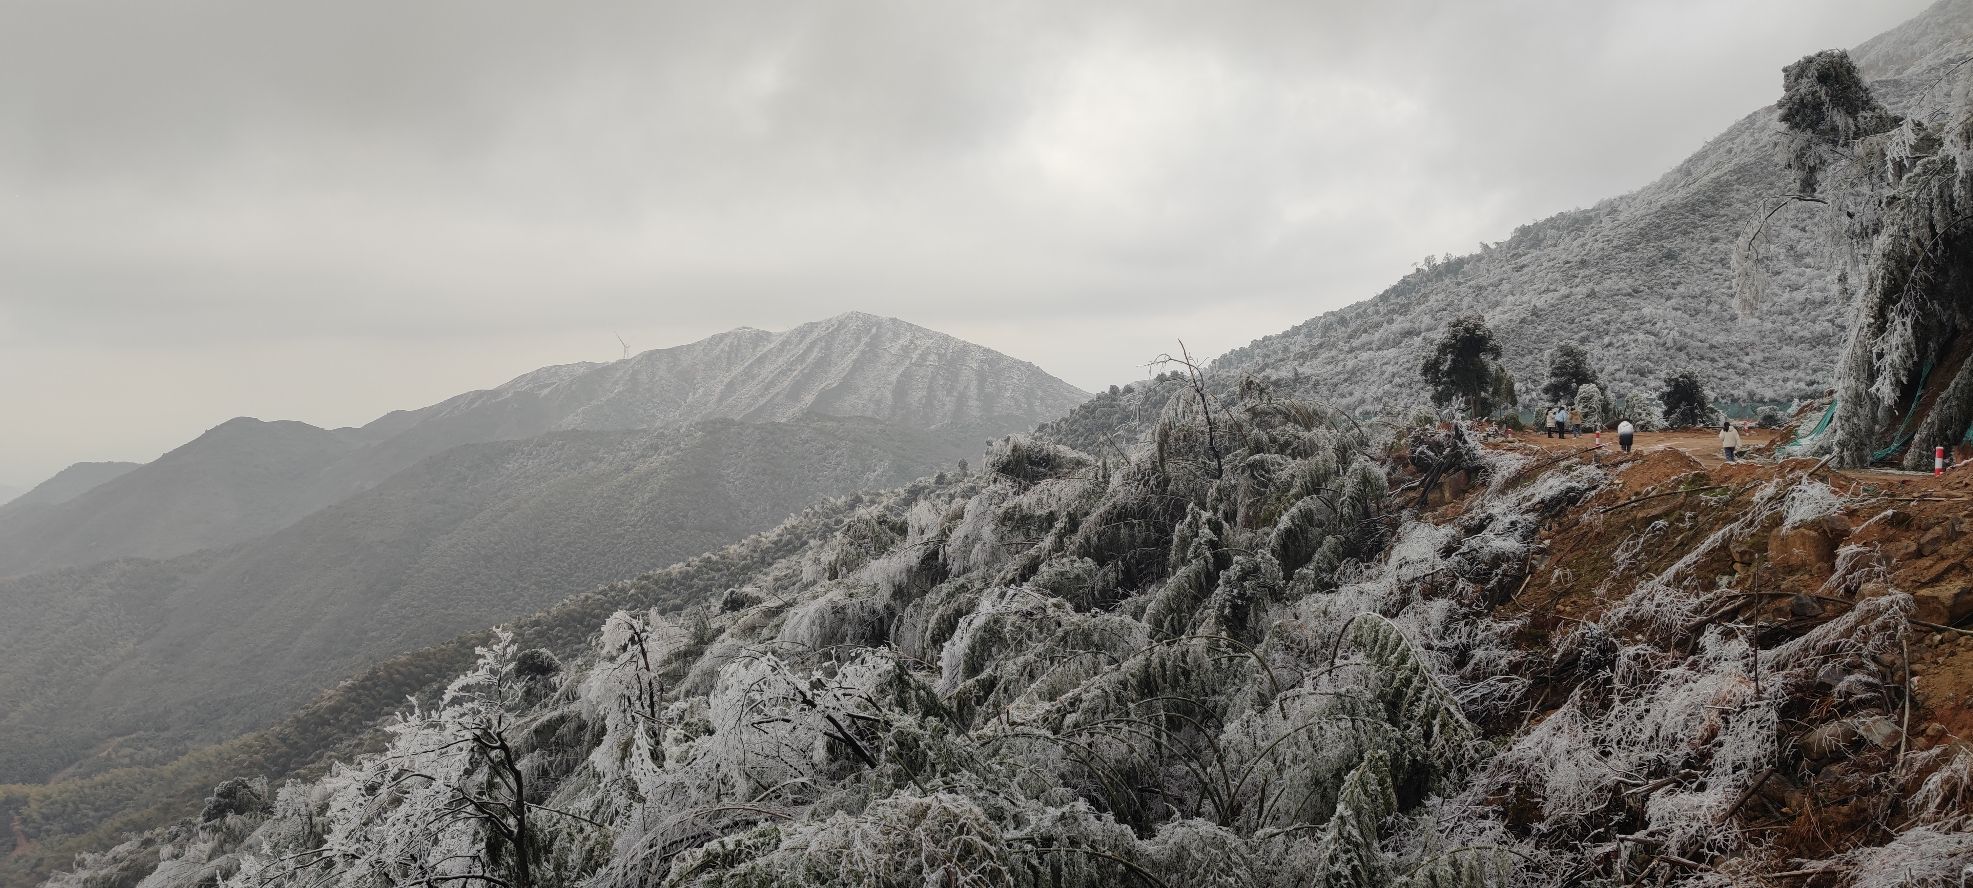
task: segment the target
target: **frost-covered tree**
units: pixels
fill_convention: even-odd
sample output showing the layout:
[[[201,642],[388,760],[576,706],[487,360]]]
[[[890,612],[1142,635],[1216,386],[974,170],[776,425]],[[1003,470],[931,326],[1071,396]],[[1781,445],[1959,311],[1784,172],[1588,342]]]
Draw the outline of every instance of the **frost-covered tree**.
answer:
[[[1617,411],[1617,419],[1628,420],[1640,431],[1653,431],[1663,427],[1664,408],[1656,396],[1641,390],[1634,389],[1624,396],[1621,407]]]
[[[1677,370],[1666,377],[1663,388],[1658,396],[1662,418],[1668,426],[1676,428],[1688,428],[1711,424],[1714,417],[1714,411],[1703,384],[1696,372],[1689,370]]]
[[[1577,390],[1572,399],[1573,404],[1581,415],[1583,427],[1593,429],[1600,428],[1611,421],[1612,409],[1601,388],[1594,384],[1586,384]]]
[[[1965,360],[1964,342],[1973,335],[1973,285],[1965,271],[1973,259],[1967,228],[1973,205],[1973,178],[1965,173],[1973,159],[1973,70],[1957,64],[1929,89],[1951,91],[1944,119],[1903,118],[1882,107],[1845,51],[1833,50],[1809,56],[1786,68],[1779,116],[1785,128],[1787,161],[1798,175],[1798,193],[1784,199],[1828,205],[1827,221],[1846,261],[1838,284],[1855,293],[1847,343],[1837,366],[1837,399],[1830,429],[1809,443],[1815,451],[1829,453],[1838,465],[1857,466],[1900,457],[1908,469],[1922,467],[1932,446],[1959,442],[1973,426],[1973,361]],[[1770,210],[1746,237],[1736,256],[1736,282],[1743,304],[1758,305],[1762,279],[1756,254]]]
[[[1557,346],[1551,355],[1548,370],[1548,377],[1542,388],[1542,394],[1547,404],[1558,404],[1571,403],[1582,386],[1599,384],[1599,377],[1590,363],[1587,351],[1575,344],[1565,343]]]
[[[1496,393],[1504,389],[1501,377],[1505,372],[1500,363],[1501,349],[1482,316],[1470,315],[1453,320],[1421,367],[1421,376],[1430,388],[1433,403],[1441,407],[1455,407],[1474,417],[1491,416],[1499,406]]]

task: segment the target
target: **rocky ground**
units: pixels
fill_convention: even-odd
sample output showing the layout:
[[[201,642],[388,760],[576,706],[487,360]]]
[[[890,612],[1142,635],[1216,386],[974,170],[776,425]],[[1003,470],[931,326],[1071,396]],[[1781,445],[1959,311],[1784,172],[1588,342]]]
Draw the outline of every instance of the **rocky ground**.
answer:
[[[1727,465],[1712,431],[1639,434],[1633,454],[1619,454],[1610,435],[1559,440],[1524,433],[1496,438],[1485,445],[1519,476],[1469,482],[1499,485],[1534,483],[1541,475],[1586,462],[1600,465],[1614,480],[1587,499],[1547,518],[1526,576],[1495,613],[1522,620],[1521,642],[1549,664],[1523,717],[1533,726],[1597,680],[1573,664],[1567,639],[1577,627],[1612,624],[1604,616],[1645,584],[1675,574],[1713,584],[1696,616],[1673,628],[1671,646],[1697,647],[1706,631],[1723,626],[1744,633],[1764,651],[1786,644],[1874,599],[1908,593],[1907,630],[1898,647],[1861,671],[1832,666],[1784,712],[1782,757],[1730,812],[1755,842],[1758,871],[1782,884],[1837,885],[1836,877],[1815,866],[1790,866],[1886,842],[1918,820],[1920,807],[1967,806],[1968,799],[1913,798],[1938,771],[1973,762],[1973,633],[1973,555],[1968,513],[1973,503],[1973,468],[1934,475],[1879,470],[1833,471],[1817,460],[1762,457]],[[1442,479],[1426,501],[1432,521],[1455,521],[1475,501],[1465,476]],[[1819,481],[1835,496],[1809,521],[1773,508],[1778,492]],[[1766,450],[1768,432],[1758,430],[1748,440],[1751,449]],[[1696,868],[1732,869],[1716,861],[1685,861]],[[1665,784],[1637,786],[1640,802]]]

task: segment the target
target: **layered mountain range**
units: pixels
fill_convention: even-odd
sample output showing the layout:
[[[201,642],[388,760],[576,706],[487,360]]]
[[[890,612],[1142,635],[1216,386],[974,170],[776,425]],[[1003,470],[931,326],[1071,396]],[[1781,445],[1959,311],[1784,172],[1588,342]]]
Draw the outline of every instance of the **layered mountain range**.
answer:
[[[769,422],[797,420],[805,416],[864,417],[910,427],[977,448],[983,439],[1059,416],[1086,395],[1026,362],[899,320],[852,312],[778,333],[743,328],[679,347],[653,350],[617,362],[559,365],[531,372],[495,388],[467,393],[422,409],[392,412],[360,428],[326,429],[291,421],[231,420],[144,466],[118,475],[76,467],[63,474],[97,478],[96,486],[36,509],[0,508],[0,577],[126,557],[167,557],[263,536],[372,486],[432,455],[466,444],[519,439],[556,431],[678,428],[700,420],[722,418]]]
[[[1101,465],[1048,445],[1003,448],[989,471],[919,486],[857,506],[806,512],[767,532],[626,583],[608,584],[574,596],[550,595],[556,606],[513,622],[520,644],[593,658],[583,668],[596,668],[593,632],[619,608],[642,620],[655,610],[674,614],[738,586],[732,607],[711,618],[745,641],[799,642],[803,651],[836,650],[816,642],[840,641],[847,647],[896,645],[911,656],[883,658],[884,668],[951,670],[965,706],[938,707],[938,718],[1015,698],[1021,692],[996,689],[998,663],[1017,662],[1010,674],[1025,682],[1091,653],[1090,645],[1149,621],[1192,612],[1159,601],[1112,609],[1115,597],[1195,595],[1186,607],[1196,609],[1217,581],[1156,581],[1172,565],[1233,578],[1220,588],[1283,588],[1287,578],[1238,561],[1263,548],[1261,535],[1248,549],[1226,545],[1220,534],[1251,533],[1234,522],[1213,526],[1198,503],[1177,507],[1167,490],[1196,493],[1206,482],[1188,487],[1164,476],[1204,462],[1163,456],[1132,467],[1125,452],[1142,441],[1180,384],[1168,378],[1099,398],[1070,413],[1080,393],[1046,378],[1028,375],[1020,363],[965,348],[925,345],[945,361],[974,365],[978,374],[1006,373],[1008,394],[981,395],[960,415],[948,416],[935,398],[918,399],[919,389],[969,390],[967,384],[937,384],[944,377],[903,359],[922,339],[914,334],[898,348],[874,347],[854,359],[795,362],[800,367],[832,366],[859,383],[792,383],[775,362],[804,354],[800,328],[780,335],[742,329],[692,346],[709,362],[734,369],[678,382],[702,365],[652,353],[620,363],[547,368],[495,389],[383,418],[362,429],[327,431],[366,460],[324,469],[306,483],[344,492],[338,505],[237,549],[208,549],[160,561],[127,561],[20,579],[0,588],[0,602],[34,600],[38,607],[76,607],[63,599],[82,587],[91,590],[79,600],[102,602],[105,625],[145,627],[87,662],[40,659],[45,669],[104,669],[124,682],[150,668],[168,671],[216,654],[195,640],[151,632],[147,624],[170,620],[163,609],[122,611],[131,588],[178,590],[177,581],[140,578],[134,572],[198,577],[188,587],[228,590],[199,606],[208,618],[240,606],[252,624],[242,637],[271,639],[253,662],[278,674],[245,724],[275,712],[313,679],[289,679],[272,653],[286,646],[321,652],[362,632],[390,633],[430,600],[446,606],[457,585],[419,586],[428,570],[443,573],[492,557],[496,572],[521,571],[511,584],[469,574],[473,587],[488,589],[484,599],[459,599],[485,611],[467,629],[497,622],[499,608],[526,598],[532,570],[571,577],[585,569],[571,562],[610,558],[650,545],[668,531],[640,530],[592,544],[589,535],[610,536],[620,503],[633,500],[643,485],[618,481],[641,472],[669,476],[665,467],[701,460],[722,460],[741,437],[762,436],[763,450],[811,455],[822,447],[814,436],[843,436],[857,428],[881,435],[887,427],[834,419],[798,418],[801,414],[913,416],[923,429],[955,431],[1014,414],[1054,419],[1047,436],[1119,462]],[[1418,403],[1416,372],[1424,347],[1452,316],[1482,312],[1504,340],[1510,365],[1523,380],[1538,380],[1549,348],[1557,342],[1582,342],[1619,390],[1653,385],[1664,370],[1683,362],[1702,366],[1728,397],[1778,400],[1825,387],[1843,335],[1846,299],[1833,285],[1835,265],[1819,235],[1822,225],[1808,205],[1775,216],[1764,259],[1774,280],[1773,296],[1755,315],[1745,316],[1733,306],[1730,252],[1768,200],[1791,184],[1776,149],[1777,127],[1772,108],[1748,116],[1661,180],[1632,194],[1526,226],[1499,245],[1422,270],[1371,300],[1323,316],[1230,353],[1214,364],[1214,372],[1229,380],[1248,372],[1298,383],[1337,403],[1355,408]],[[177,815],[226,776],[288,774],[330,749],[352,750],[383,708],[361,701],[417,691],[426,696],[471,663],[473,647],[489,636],[474,630],[427,648],[380,661],[272,727],[157,768],[136,768],[56,784],[42,792],[0,793],[0,801],[31,812],[28,827],[50,843],[95,828],[94,836],[61,847],[105,847],[116,829],[157,825],[166,809]],[[381,553],[401,539],[417,553],[383,580],[336,581],[336,589],[379,588],[376,615],[353,602],[315,605],[291,622],[278,606],[245,607],[265,586],[256,578],[271,565],[303,563],[334,571],[334,561],[311,550],[377,531],[381,516],[406,514],[406,503],[388,501],[393,496],[419,501],[417,530],[386,537]],[[1973,0],[1943,0],[1914,21],[1861,46],[1857,55],[1884,101],[1908,113],[1924,113],[1947,99],[1936,87],[1945,72],[1969,54],[1967,39],[1973,32]],[[1377,596],[1414,596],[1429,576],[1454,576],[1499,546],[1475,545],[1469,554],[1458,537],[1444,537],[1461,566],[1423,572],[1392,556],[1388,571],[1342,575],[1370,605]],[[486,535],[484,544],[466,540],[460,528],[542,526],[534,513],[593,507],[603,514],[562,524],[581,537],[506,553],[504,547],[528,541],[524,533]],[[709,645],[693,636],[664,676],[668,687],[710,688],[722,663],[709,657],[703,670],[691,664]],[[1011,647],[975,654],[962,643],[954,656],[943,657],[941,644],[961,636],[1028,645],[1091,621],[1087,635],[1062,634],[1064,648],[1031,657]],[[1329,652],[1325,661],[1310,663],[1306,675],[1327,674],[1351,622],[1310,620],[1323,628],[1305,648]],[[743,420],[784,419],[775,431],[741,422],[699,426],[684,437],[623,429],[716,416]],[[0,687],[0,703],[54,713],[62,696],[24,683]],[[1200,657],[1211,665],[1169,670],[1171,675],[1199,679],[1201,696],[1225,686],[1215,670],[1246,666],[1244,656]],[[827,334],[838,341],[891,342],[888,336],[857,332],[887,329],[896,322],[850,315],[827,323],[845,329]],[[594,472],[557,474],[555,484],[527,468],[550,453],[577,453]],[[1108,659],[1093,657],[1090,682],[1098,682],[1156,647],[1132,643]],[[875,449],[849,449],[841,464],[844,479],[862,472],[878,485]],[[114,710],[128,727],[159,716],[163,709],[133,695]],[[1476,521],[1519,534],[1538,525],[1496,508],[1476,511]],[[1080,699],[1145,704],[1166,698],[1133,686],[1113,694],[1084,694]],[[1304,476],[1285,470],[1256,471],[1241,497]],[[924,632],[892,637],[864,631],[873,620],[914,621]],[[38,556],[31,545],[14,544],[20,563],[75,563],[91,554]],[[1224,610],[1236,629],[1250,614],[1234,604],[1252,599],[1215,593],[1208,603]],[[1265,403],[1253,406],[1256,424],[1294,422],[1295,413]],[[799,749],[837,764],[851,760],[843,749],[815,740]],[[1433,606],[1385,608],[1410,621],[1439,620],[1445,612]],[[1283,428],[1283,435],[1252,437],[1261,444],[1329,435],[1318,428]],[[1290,466],[1307,453],[1260,453],[1253,467]],[[1330,590],[1304,599],[1311,612],[1344,611]],[[1471,623],[1452,624],[1444,650],[1472,644]],[[1313,522],[1339,513],[1332,502],[1319,502],[1293,519]],[[1264,541],[1309,557],[1301,537],[1283,534]],[[1560,478],[1548,494],[1577,497],[1582,478]],[[1276,502],[1238,514],[1289,521]],[[142,473],[133,473],[72,502],[102,498]],[[35,645],[37,633],[14,629],[0,644]],[[146,845],[125,857],[155,869],[158,854]],[[1333,802],[1345,772],[1338,770],[1316,795]],[[1023,767],[1069,760],[1044,749],[1029,756]],[[1375,640],[1386,654],[1408,650],[1394,634]],[[1176,434],[1170,446],[1198,450],[1202,436]],[[526,483],[478,485],[467,478],[532,478]],[[326,642],[315,625],[323,620],[345,620]],[[1348,462],[1340,457],[1320,466],[1319,482]],[[866,600],[869,586],[888,590],[895,602]],[[1116,854],[1130,853],[1131,832],[1117,833]],[[717,470],[692,469],[691,478],[736,470],[739,460]],[[879,755],[922,746],[869,744]],[[1408,558],[1439,549],[1423,542],[1403,550]],[[1176,811],[1164,798],[1133,811]],[[872,836],[916,835],[914,828],[873,830]],[[49,641],[40,646],[74,654],[78,644]],[[1392,727],[1409,731],[1431,720],[1399,719]],[[1322,482],[1311,497],[1334,497],[1337,486]],[[82,811],[74,832],[61,818],[69,810]],[[631,569],[627,559],[584,575]],[[1437,662],[1432,654],[1396,658],[1412,664]],[[1473,538],[1481,543],[1503,539],[1484,527]],[[121,651],[138,651],[137,667],[119,662]],[[981,592],[1018,581],[1001,599]],[[434,496],[458,496],[448,507],[423,502]],[[1091,484],[1091,478],[1108,478],[1114,464],[1119,484]],[[1085,836],[1073,842],[1049,840],[1042,845],[1083,847]],[[1526,724],[1524,713],[1508,711],[1505,723]],[[538,484],[550,489],[541,495],[513,493]],[[1491,686],[1475,685],[1475,699],[1490,699]],[[1252,753],[1250,761],[1266,761],[1276,746]],[[0,742],[31,737],[21,726]],[[180,696],[173,707],[197,706],[199,700]],[[1289,785],[1306,774],[1259,783]],[[1381,667],[1365,671],[1373,677],[1398,674]],[[1273,633],[1287,623],[1245,628]],[[1050,549],[1066,540],[1076,543],[1070,552]],[[155,527],[160,519],[149,517],[134,526]],[[390,466],[382,481],[363,479]],[[1368,447],[1344,448],[1351,460]],[[1136,784],[1119,780],[1118,788],[1136,792]],[[1146,782],[1144,792],[1163,791],[1156,782]],[[1347,423],[1331,423],[1339,440]],[[79,625],[87,616],[78,611],[68,621]],[[1049,522],[1072,513],[1074,518],[1052,527]],[[556,748],[571,763],[581,755]],[[1128,875],[1118,874],[1105,884],[1122,884]],[[869,380],[891,378],[890,390]],[[1107,725],[1121,716],[1083,722]],[[1026,405],[1030,413],[994,405]],[[871,796],[846,793],[838,797],[866,800]],[[566,787],[595,786],[570,779]],[[180,540],[155,551],[191,544]],[[97,688],[62,693],[99,694]],[[853,573],[860,582],[836,582]],[[187,599],[169,607],[195,607]],[[1373,838],[1379,823],[1366,821]]]
[[[556,366],[422,409],[391,413],[361,428],[327,430],[297,422],[233,419],[150,464],[73,467],[0,511],[0,562],[13,576],[0,587],[0,781],[45,779],[117,737],[119,755],[161,755],[269,722],[314,692],[378,659],[535,610],[601,582],[634,576],[768,528],[813,501],[935,473],[979,452],[984,439],[1026,429],[1077,404],[1085,395],[1024,362],[900,321],[853,313],[780,333],[745,329],[611,363]]]

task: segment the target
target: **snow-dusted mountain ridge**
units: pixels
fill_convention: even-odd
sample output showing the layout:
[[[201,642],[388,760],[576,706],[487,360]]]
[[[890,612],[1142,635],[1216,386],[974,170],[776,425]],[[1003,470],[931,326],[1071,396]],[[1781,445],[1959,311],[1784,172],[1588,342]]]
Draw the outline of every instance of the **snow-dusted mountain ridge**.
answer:
[[[892,318],[852,312],[778,333],[743,327],[690,344],[649,351],[616,362],[561,365],[533,371],[494,389],[465,394],[417,412],[422,422],[447,422],[476,412],[516,410],[515,401],[529,402],[551,425],[547,430],[648,428],[712,417],[784,422],[810,412],[839,417],[865,416],[926,429],[967,426],[998,417],[1053,419],[1087,398],[1087,394],[1027,363],[947,335]],[[396,415],[378,421],[394,424]]]
[[[532,371],[495,388],[460,395],[422,409],[392,412],[360,428],[326,429],[291,421],[230,420],[157,460],[44,509],[0,511],[0,578],[122,557],[169,557],[262,536],[363,491],[433,455],[467,444],[523,439],[558,431],[668,430],[711,419],[785,423],[809,416],[870,419],[929,432],[946,443],[978,448],[984,440],[1059,417],[1088,396],[1030,363],[897,319],[852,312],[777,333],[743,327],[686,345],[649,351],[619,361],[554,366]]]

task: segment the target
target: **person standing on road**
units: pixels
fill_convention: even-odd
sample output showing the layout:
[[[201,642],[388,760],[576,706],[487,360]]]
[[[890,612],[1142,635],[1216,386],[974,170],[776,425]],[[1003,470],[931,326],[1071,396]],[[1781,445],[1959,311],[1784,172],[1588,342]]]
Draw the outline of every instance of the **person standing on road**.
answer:
[[[1736,454],[1741,445],[1740,436],[1731,420],[1726,420],[1723,424],[1720,435],[1725,461],[1729,464],[1736,464]]]
[[[1622,419],[1618,424],[1616,429],[1621,452],[1628,455],[1632,449],[1635,429],[1632,423],[1627,419]]]
[[[1567,413],[1567,417],[1568,427],[1571,431],[1573,437],[1579,437],[1582,433],[1582,417],[1580,409],[1574,406],[1569,406]]]
[[[1555,431],[1558,438],[1567,438],[1567,412],[1562,406],[1557,405],[1550,417],[1551,424]]]

